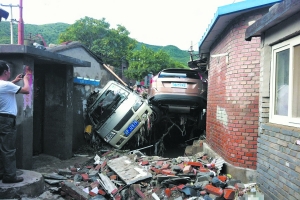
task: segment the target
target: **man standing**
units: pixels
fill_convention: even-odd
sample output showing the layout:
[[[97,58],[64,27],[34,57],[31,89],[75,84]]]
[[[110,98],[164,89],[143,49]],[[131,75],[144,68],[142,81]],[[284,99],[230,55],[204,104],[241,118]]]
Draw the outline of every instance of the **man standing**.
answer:
[[[15,155],[16,149],[15,145],[16,141],[16,119],[17,111],[16,94],[29,94],[30,88],[27,73],[24,77],[20,73],[13,81],[9,82],[10,76],[10,68],[6,61],[0,60],[0,177],[3,183],[15,183],[24,181],[22,177],[17,177],[16,172],[16,157]],[[24,85],[23,87],[14,84],[23,79]]]

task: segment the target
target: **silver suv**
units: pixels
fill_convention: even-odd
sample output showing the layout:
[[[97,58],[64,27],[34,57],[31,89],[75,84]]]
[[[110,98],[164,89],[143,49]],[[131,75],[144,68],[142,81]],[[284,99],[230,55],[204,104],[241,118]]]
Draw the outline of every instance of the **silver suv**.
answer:
[[[103,139],[107,142],[114,147],[118,149],[122,148],[135,133],[137,133],[140,128],[147,123],[152,111],[146,101],[133,91],[117,82],[113,81],[109,81],[103,89],[99,93],[95,93],[88,101],[93,101],[88,105],[87,110],[88,117],[92,124],[93,130]]]

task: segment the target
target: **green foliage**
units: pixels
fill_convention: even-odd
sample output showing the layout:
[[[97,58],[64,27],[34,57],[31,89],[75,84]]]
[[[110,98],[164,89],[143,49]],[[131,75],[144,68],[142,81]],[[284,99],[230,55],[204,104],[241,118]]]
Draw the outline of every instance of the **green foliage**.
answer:
[[[58,23],[39,25],[25,24],[24,27],[25,31],[24,35],[25,39],[41,43],[41,37],[36,37],[39,33],[48,45],[51,43],[57,44],[68,41],[79,41],[81,42],[97,55],[100,56],[105,63],[112,65],[117,69],[120,68],[122,59],[128,59],[130,67],[126,73],[127,77],[134,79],[140,79],[149,72],[153,72],[154,74],[165,68],[188,68],[187,63],[190,59],[189,53],[171,45],[165,46],[159,46],[151,45],[139,42],[129,37],[129,31],[124,26],[118,25],[115,29],[111,29],[109,23],[103,18],[100,20],[86,17],[76,21],[73,25],[71,25],[64,23]],[[10,44],[10,24],[7,20],[0,23],[0,44]],[[18,36],[18,25],[14,23],[14,43],[17,44]]]
[[[125,76],[130,79],[142,80],[145,76],[151,72],[155,74],[162,70],[162,69],[171,68],[187,68],[186,66],[181,63],[170,58],[170,55],[166,52],[162,50],[160,50],[156,52],[151,49],[146,47],[147,46],[143,46],[142,45],[141,50],[135,50],[131,55],[128,60],[129,62],[129,67],[125,72]]]
[[[129,37],[129,32],[124,26],[118,25],[116,29],[110,28],[110,24],[103,18],[100,20],[94,19],[89,17],[85,17],[77,21],[67,29],[64,33],[60,34],[59,39],[60,42],[69,41],[79,41],[101,58],[106,63],[116,67],[121,67],[122,59],[128,57],[133,49],[135,48],[137,41]]]
[[[38,33],[42,36],[48,46],[51,43],[57,44],[58,42],[58,37],[60,33],[65,31],[70,25],[65,23],[55,23],[53,24],[38,25],[26,24],[24,26],[24,39],[26,40],[30,40],[33,42],[40,42],[42,41],[40,37],[37,37]],[[7,21],[4,21],[0,22],[0,44],[10,44],[11,42],[10,33],[11,35],[10,27],[10,23]],[[13,32],[14,44],[18,44],[18,25],[14,23],[13,28]]]

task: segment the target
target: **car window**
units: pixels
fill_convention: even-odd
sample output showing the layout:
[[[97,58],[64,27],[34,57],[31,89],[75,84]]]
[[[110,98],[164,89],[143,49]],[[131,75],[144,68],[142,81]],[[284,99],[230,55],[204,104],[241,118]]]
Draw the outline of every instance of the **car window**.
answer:
[[[196,79],[200,79],[199,74],[198,76],[198,72],[194,71],[180,71],[168,72],[164,72],[164,71],[160,73],[158,77],[161,78],[187,78]]]

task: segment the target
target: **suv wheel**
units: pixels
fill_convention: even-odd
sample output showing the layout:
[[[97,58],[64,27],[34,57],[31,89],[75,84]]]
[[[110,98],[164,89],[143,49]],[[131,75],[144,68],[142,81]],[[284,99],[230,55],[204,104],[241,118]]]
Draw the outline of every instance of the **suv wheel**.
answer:
[[[153,110],[151,117],[153,124],[156,124],[157,123],[161,120],[162,114],[161,110],[156,106],[151,106],[152,112]]]

